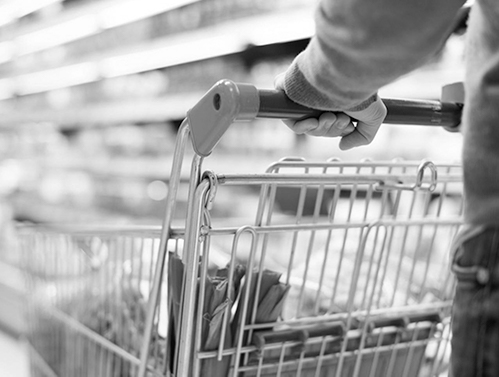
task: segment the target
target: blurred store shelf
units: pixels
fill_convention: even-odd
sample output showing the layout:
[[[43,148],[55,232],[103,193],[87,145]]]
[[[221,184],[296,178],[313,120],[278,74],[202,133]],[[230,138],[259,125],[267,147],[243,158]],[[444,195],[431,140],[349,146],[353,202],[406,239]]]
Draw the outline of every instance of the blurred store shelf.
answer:
[[[33,122],[50,122],[56,124],[62,129],[68,129],[79,128],[89,126],[110,125],[126,123],[163,122],[170,119],[182,119],[185,115],[187,110],[201,97],[202,92],[178,96],[172,96],[139,100],[135,100],[78,106],[58,110],[54,109],[47,109],[38,111],[28,112],[13,111],[5,113],[0,111],[0,126],[7,127],[11,127],[16,124],[21,124]]]
[[[248,66],[261,59],[278,58],[284,53],[292,56],[302,49],[313,32],[313,17],[303,17],[303,13],[311,13],[311,4],[304,6],[304,1],[295,1],[302,6],[275,11],[261,10],[248,16],[211,23],[182,32],[170,33],[163,37],[145,39],[136,43],[125,38],[108,49],[91,49],[94,53],[85,53],[54,52],[54,46],[43,46],[43,41],[55,39],[41,36],[34,38],[40,45],[34,47],[30,53],[31,61],[24,61],[18,39],[38,33],[50,30],[46,20],[39,24],[19,28],[12,41],[0,43],[0,57],[5,57],[9,64],[0,65],[5,73],[0,81],[0,99],[4,99],[0,108],[0,126],[9,127],[29,122],[52,122],[62,127],[81,127],[87,125],[107,125],[125,122],[155,122],[183,118],[187,109],[218,79],[229,76],[242,82],[252,78],[246,71]],[[126,7],[130,3],[106,2],[106,4],[92,4],[73,10],[64,11],[51,22],[59,27],[89,15],[95,16],[112,6]],[[46,49],[56,57],[48,59],[52,65],[49,69],[43,69],[45,58],[37,53]],[[178,1],[163,8],[177,8],[189,4],[196,1]],[[158,74],[146,76],[140,73],[159,70]],[[5,49],[17,50],[17,55],[9,55]],[[73,28],[86,29],[83,25],[73,24]],[[77,37],[83,40],[89,39],[90,34]],[[70,41],[61,40],[59,44],[67,46]],[[84,45],[74,50],[85,51]],[[229,60],[213,60],[226,56]],[[302,27],[294,27],[299,20]],[[58,31],[58,35],[72,35]],[[213,0],[212,4],[223,4]],[[150,1],[143,4],[146,9]],[[184,78],[180,83],[177,77]]]
[[[275,12],[228,21],[177,34],[145,41],[139,44],[118,44],[116,48],[81,58],[73,59],[71,63],[54,68],[6,77],[1,80],[2,91],[4,99],[88,83],[104,79],[137,73],[184,64],[217,57],[240,53],[250,48],[307,39],[313,34],[314,27],[311,15],[312,7],[308,6],[284,11]],[[50,32],[50,35],[21,32],[20,38],[33,38],[33,48],[23,47],[23,41],[4,42],[0,48],[9,49],[27,54],[70,42],[72,33],[65,30],[52,30],[53,26],[35,33]],[[57,26],[70,27],[81,32],[73,38],[78,39],[90,36],[91,32],[82,33],[81,30],[91,29],[85,24],[79,25],[76,21],[80,20],[85,21],[89,15],[72,17]],[[6,59],[15,61],[18,56],[14,54],[10,56],[5,50],[1,55]],[[150,2],[141,3],[131,2],[146,7]],[[300,29],[294,26],[300,21]],[[180,1],[185,4],[194,1]],[[60,38],[52,38],[52,33]],[[5,43],[15,43],[12,47]],[[100,22],[93,21],[97,26]],[[309,14],[309,18],[303,15]],[[96,30],[100,30],[96,25]]]
[[[46,0],[38,2],[3,1],[0,5],[0,143],[4,152],[0,172],[10,176],[0,193],[7,193],[17,209],[19,217],[48,222],[52,218],[103,219],[124,216],[150,218],[152,205],[164,199],[177,127],[189,108],[218,80],[224,78],[254,84],[261,88],[271,88],[274,76],[286,69],[293,57],[305,47],[314,31],[312,12],[316,1],[310,0],[174,0],[165,2],[126,0]],[[340,152],[335,141],[318,141],[296,136],[278,121],[237,125],[230,129],[217,147],[217,152],[207,160],[207,166],[221,172],[261,172],[272,162],[286,155],[303,155],[323,159],[341,154],[344,159],[354,159],[368,155],[373,158],[430,157],[435,143],[423,143],[427,131],[410,137],[418,147],[404,148],[401,133],[389,127],[381,131],[377,141],[360,152]],[[441,85],[462,79],[463,40],[458,34],[450,38],[444,49],[421,69],[382,89],[383,97],[439,98]],[[394,156],[383,146],[391,144]],[[29,178],[19,179],[20,171]]]
[[[106,29],[120,26],[146,18],[199,1],[200,0],[171,0],[167,2],[158,2],[153,0],[135,1],[108,0],[83,4],[71,9],[63,11],[60,7],[48,17],[42,19],[37,22],[29,23],[13,29],[0,39],[0,42],[8,41],[16,47],[8,51],[11,55],[9,59],[21,55],[35,52],[99,33]],[[56,4],[61,6],[62,0],[41,0],[37,1],[11,1],[1,7],[2,15],[0,26],[4,26],[30,14]],[[8,49],[9,45],[4,45],[1,49]]]

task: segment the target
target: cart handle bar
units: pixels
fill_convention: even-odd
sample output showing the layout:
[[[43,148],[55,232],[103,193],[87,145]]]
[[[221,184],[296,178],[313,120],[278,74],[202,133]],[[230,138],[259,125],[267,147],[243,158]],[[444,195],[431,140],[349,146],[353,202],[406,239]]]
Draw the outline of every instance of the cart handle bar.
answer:
[[[283,91],[273,90],[260,90],[250,84],[235,83],[229,80],[221,80],[212,87],[187,113],[187,118],[191,132],[194,149],[197,154],[204,157],[208,156],[231,124],[237,121],[246,121],[258,118],[291,119],[299,119],[317,117],[324,111],[309,108],[296,103],[289,99]],[[454,102],[447,102],[428,100],[382,99],[387,108],[387,115],[383,123],[388,124],[436,126],[444,127],[450,130],[457,128],[461,122],[462,104]]]

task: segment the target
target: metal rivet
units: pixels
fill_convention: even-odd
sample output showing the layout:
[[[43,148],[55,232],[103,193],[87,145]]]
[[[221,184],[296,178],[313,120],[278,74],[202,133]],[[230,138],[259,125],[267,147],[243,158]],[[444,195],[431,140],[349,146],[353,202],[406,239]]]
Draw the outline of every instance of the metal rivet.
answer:
[[[481,269],[478,269],[476,277],[478,283],[484,285],[488,283],[489,279],[489,274],[488,270],[484,268],[479,268]]]

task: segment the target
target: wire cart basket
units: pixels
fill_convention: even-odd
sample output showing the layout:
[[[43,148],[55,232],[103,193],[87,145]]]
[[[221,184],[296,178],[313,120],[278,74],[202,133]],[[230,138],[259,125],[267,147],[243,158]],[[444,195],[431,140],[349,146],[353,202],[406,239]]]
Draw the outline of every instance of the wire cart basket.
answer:
[[[232,123],[257,117],[297,118],[313,114],[311,110],[292,103],[281,93],[221,80],[190,110],[178,134],[163,225],[159,227],[27,226],[19,228],[19,239],[29,290],[29,339],[33,376],[373,376],[445,376],[450,349],[450,310],[454,282],[448,267],[449,243],[461,225],[461,166],[424,161],[379,161],[343,162],[335,159],[312,163],[299,158],[286,158],[271,165],[266,172],[258,174],[221,174],[202,170],[203,162]],[[428,101],[385,100],[388,110],[387,123],[456,126],[461,116],[458,104]],[[188,207],[183,226],[171,226],[180,185],[180,175],[186,146],[191,139],[194,150],[188,190]],[[250,189],[258,193],[258,201],[234,219],[216,215],[217,203],[225,197],[237,205],[236,188]]]

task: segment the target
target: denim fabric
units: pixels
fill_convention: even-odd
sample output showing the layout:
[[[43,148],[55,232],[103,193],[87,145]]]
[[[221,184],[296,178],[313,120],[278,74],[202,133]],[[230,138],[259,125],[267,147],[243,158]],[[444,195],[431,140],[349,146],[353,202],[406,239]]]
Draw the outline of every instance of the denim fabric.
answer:
[[[454,300],[452,330],[453,331],[451,365],[452,372],[451,377],[499,377],[499,227],[495,228],[477,228],[469,230],[456,240],[454,258],[452,268],[457,278],[456,296]]]

